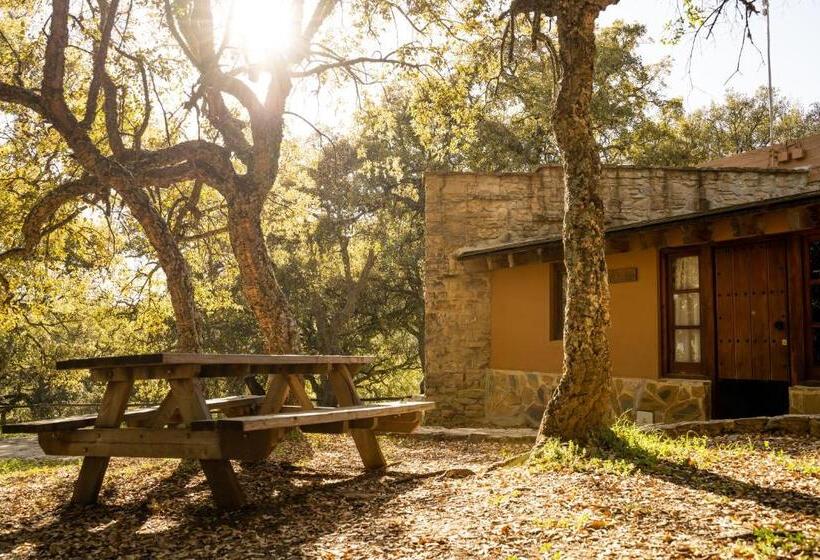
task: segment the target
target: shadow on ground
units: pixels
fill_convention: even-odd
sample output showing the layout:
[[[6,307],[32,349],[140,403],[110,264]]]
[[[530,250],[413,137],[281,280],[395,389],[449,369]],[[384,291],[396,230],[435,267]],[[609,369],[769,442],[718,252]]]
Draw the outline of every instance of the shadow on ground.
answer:
[[[677,461],[662,458],[643,447],[634,444],[611,430],[604,435],[602,444],[603,452],[599,452],[601,459],[618,459],[632,464],[640,472],[677,485],[734,499],[752,500],[763,506],[785,512],[815,516],[820,509],[820,497],[795,490],[762,485],[741,480],[698,467],[687,460]]]
[[[251,502],[248,506],[232,512],[220,512],[213,507],[207,485],[196,463],[181,462],[172,474],[151,487],[145,495],[134,489],[135,496],[119,498],[119,505],[111,505],[113,494],[128,491],[116,488],[114,483],[105,484],[99,505],[83,507],[66,505],[51,513],[55,514],[46,524],[0,532],[0,555],[73,558],[154,557],[232,557],[297,558],[303,556],[302,548],[345,524],[356,524],[373,518],[397,496],[413,489],[424,479],[441,473],[409,473],[391,470],[349,475],[305,469],[282,463],[266,462],[243,466],[237,475]],[[52,485],[47,491],[70,495],[71,481],[67,480],[56,488]]]

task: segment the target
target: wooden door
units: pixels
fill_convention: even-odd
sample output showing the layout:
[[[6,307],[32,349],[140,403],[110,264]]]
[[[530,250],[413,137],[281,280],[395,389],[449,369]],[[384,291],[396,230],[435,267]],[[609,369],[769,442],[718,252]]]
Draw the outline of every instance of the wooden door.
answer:
[[[717,371],[719,379],[767,380],[787,381],[789,377],[787,266],[786,245],[785,240],[773,240],[750,244],[715,247],[716,332],[717,336]]]

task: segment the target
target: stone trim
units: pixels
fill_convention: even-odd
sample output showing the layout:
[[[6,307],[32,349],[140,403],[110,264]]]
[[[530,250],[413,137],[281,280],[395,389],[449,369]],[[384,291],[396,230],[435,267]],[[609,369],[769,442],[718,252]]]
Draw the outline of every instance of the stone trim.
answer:
[[[617,377],[613,379],[616,402],[615,407],[619,413],[628,415],[633,421],[637,419],[636,411],[652,413],[652,423],[666,423],[693,420],[705,420],[710,417],[711,381],[663,378],[659,379],[625,378]],[[499,427],[538,426],[547,403],[559,381],[561,374],[507,370],[489,370],[485,377],[485,415],[483,423]]]
[[[780,416],[768,417],[757,417],[691,422],[684,422],[646,426],[647,430],[663,432],[671,437],[678,437],[687,435],[710,436],[729,434],[780,432],[794,435],[820,437],[820,414],[808,415],[789,414]]]
[[[820,414],[820,386],[813,386],[798,385],[789,387],[789,410],[790,414]]]

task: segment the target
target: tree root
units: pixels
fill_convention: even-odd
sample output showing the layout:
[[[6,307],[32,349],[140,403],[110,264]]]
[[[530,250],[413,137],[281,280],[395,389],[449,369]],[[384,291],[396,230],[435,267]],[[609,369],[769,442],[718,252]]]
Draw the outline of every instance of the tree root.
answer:
[[[530,451],[527,451],[503,460],[493,463],[486,468],[482,473],[485,474],[499,469],[513,467],[521,466],[525,464],[529,458],[531,453]]]

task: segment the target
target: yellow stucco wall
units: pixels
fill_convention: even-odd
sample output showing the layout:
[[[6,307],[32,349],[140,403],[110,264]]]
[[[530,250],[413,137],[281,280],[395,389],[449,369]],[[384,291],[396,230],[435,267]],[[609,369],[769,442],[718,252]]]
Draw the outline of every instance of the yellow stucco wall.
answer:
[[[491,275],[491,367],[495,369],[534,371],[553,373],[561,372],[562,342],[549,340],[550,296],[550,264],[534,264],[495,270]],[[660,374],[659,329],[658,249],[648,249],[607,255],[609,269],[638,267],[638,282],[611,283],[611,320],[610,343],[614,375],[620,377],[658,378]],[[769,235],[791,231],[791,227],[787,210],[778,210],[759,217],[757,222],[763,233]],[[717,242],[736,239],[732,218],[726,218],[712,224],[712,239]],[[666,233],[665,241],[670,246],[684,245],[682,231],[671,230]]]
[[[561,372],[562,341],[551,341],[549,335],[551,264],[534,264],[492,271],[491,283],[491,368],[499,369],[552,372]],[[658,277],[657,250],[650,249],[607,256],[610,269],[632,267],[638,268],[638,281],[612,284],[610,343],[615,376],[654,378],[659,375],[658,322]]]

